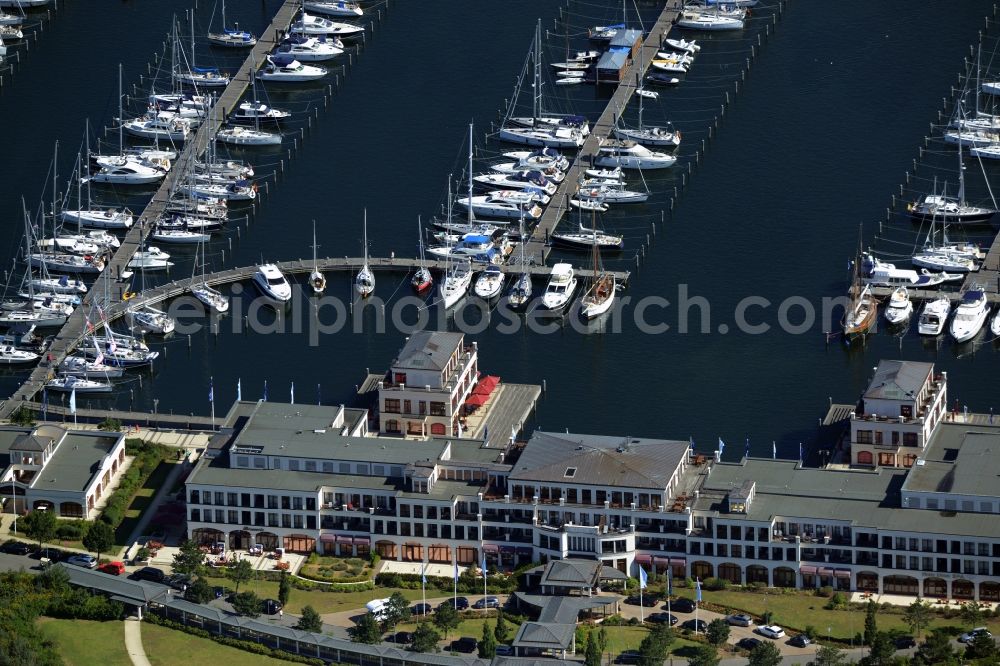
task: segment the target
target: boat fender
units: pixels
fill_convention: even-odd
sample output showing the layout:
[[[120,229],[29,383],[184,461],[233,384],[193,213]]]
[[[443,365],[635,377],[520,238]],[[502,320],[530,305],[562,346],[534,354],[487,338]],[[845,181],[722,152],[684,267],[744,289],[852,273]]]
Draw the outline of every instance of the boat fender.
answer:
[[[682,138],[682,134],[680,130],[677,130],[675,133],[677,138],[680,139]]]

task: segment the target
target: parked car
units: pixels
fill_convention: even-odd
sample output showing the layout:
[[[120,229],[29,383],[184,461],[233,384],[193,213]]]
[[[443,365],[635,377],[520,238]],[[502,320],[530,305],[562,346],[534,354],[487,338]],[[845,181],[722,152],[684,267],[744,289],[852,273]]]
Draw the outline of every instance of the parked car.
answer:
[[[428,615],[432,614],[434,609],[430,604],[422,603],[417,603],[411,607],[411,615],[415,616],[419,616]]]
[[[692,613],[695,609],[695,605],[692,600],[684,598],[679,598],[671,601],[670,606],[670,610],[685,613]]]
[[[908,649],[916,647],[916,641],[914,637],[909,635],[902,636],[899,636],[894,639],[894,644],[897,650]]]
[[[804,634],[798,634],[792,638],[789,642],[789,644],[795,647],[804,648],[812,644],[812,640]]]
[[[495,654],[498,656],[514,656],[514,650],[512,646],[505,644],[500,644],[496,646],[496,650]]]
[[[629,649],[622,652],[617,656],[614,663],[619,664],[639,664],[641,659],[641,655],[638,650]]]
[[[278,614],[282,609],[282,604],[278,600],[272,599],[264,599],[262,602],[262,607],[264,614],[271,615]]]
[[[746,637],[741,639],[737,642],[737,646],[742,649],[749,651],[751,651],[763,642],[759,639],[751,637]]]
[[[785,636],[784,630],[779,625],[766,625],[758,628],[757,631],[760,635],[773,639],[779,639]]]
[[[88,554],[77,554],[71,556],[66,559],[66,563],[72,565],[90,569],[96,568],[98,564],[98,561],[95,557]]]
[[[626,598],[625,603],[627,604],[639,606],[641,602],[642,607],[655,607],[659,604],[661,600],[658,596],[650,594],[651,595],[642,595],[641,600],[639,595],[633,595]]]
[[[413,638],[413,634],[410,632],[404,631],[400,631],[395,633],[391,640],[394,643],[403,645],[407,645],[412,642]]]
[[[753,620],[751,616],[747,614],[734,614],[726,617],[727,623],[734,626],[749,627],[753,625]]]
[[[35,551],[32,557],[39,560],[46,559],[52,562],[60,562],[66,555],[64,552],[54,548],[46,547],[39,550]]]
[[[679,620],[676,616],[663,612],[658,612],[649,615],[645,618],[647,622],[658,624],[666,623],[670,626],[673,626],[677,624]]]
[[[456,610],[464,610],[468,609],[470,605],[468,599],[465,597],[457,597],[441,602],[440,606],[451,604]]]
[[[166,578],[164,582],[173,588],[180,591],[184,591],[193,584],[193,579],[189,576],[182,574],[175,574]]]
[[[691,619],[686,621],[681,625],[683,629],[688,629],[693,631],[702,632],[706,632],[708,624],[705,620],[697,619]]]
[[[114,561],[99,565],[97,570],[110,575],[120,576],[125,573],[125,566],[123,562],[119,561]]]
[[[143,580],[158,583],[163,583],[167,577],[163,570],[153,567],[143,567],[132,574],[129,578],[136,580],[143,581]]]
[[[496,608],[500,608],[501,604],[499,598],[495,596],[486,596],[476,601],[472,607],[476,609]]]
[[[958,639],[960,643],[970,643],[978,634],[984,634],[988,637],[992,637],[992,635],[986,627],[977,627],[968,632],[961,635]]]
[[[15,540],[9,540],[0,547],[0,551],[8,554],[21,555],[27,555],[33,551],[34,547],[30,544]]]
[[[469,653],[475,652],[478,647],[477,639],[470,637],[462,637],[453,641],[451,645],[451,650],[456,652]]]

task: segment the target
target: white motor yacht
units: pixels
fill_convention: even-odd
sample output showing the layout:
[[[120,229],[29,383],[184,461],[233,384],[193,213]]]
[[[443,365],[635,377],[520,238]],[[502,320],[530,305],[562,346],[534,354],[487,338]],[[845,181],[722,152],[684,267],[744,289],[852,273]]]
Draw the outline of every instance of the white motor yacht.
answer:
[[[488,301],[495,297],[499,296],[502,291],[504,282],[504,275],[500,268],[494,265],[490,265],[484,271],[479,274],[474,286],[474,293],[479,297]]]
[[[230,116],[231,122],[250,123],[258,125],[273,124],[287,119],[291,117],[291,112],[271,107],[264,103],[259,101],[248,101],[240,104],[237,108]],[[252,172],[249,174],[241,174],[241,177],[247,178],[253,176]]]
[[[556,193],[557,185],[548,179],[539,171],[525,171],[512,173],[490,173],[473,176],[473,182],[486,188],[513,189],[529,189],[541,191],[550,196]]]
[[[562,310],[572,299],[577,286],[577,282],[572,265],[567,263],[557,263],[552,268],[548,284],[543,294],[541,303],[544,308],[553,311]]]
[[[22,365],[37,362],[39,358],[39,354],[30,351],[18,349],[12,345],[5,344],[0,346],[0,365]]]
[[[604,167],[620,167],[624,169],[639,169],[646,170],[668,168],[673,166],[677,160],[675,156],[650,150],[644,146],[633,141],[626,141],[607,139],[602,142],[599,152],[594,159],[594,165]]]
[[[888,323],[892,325],[901,325],[909,321],[913,311],[913,306],[906,287],[901,286],[894,290],[884,314]]]
[[[364,27],[341,22],[336,22],[326,18],[312,15],[303,12],[299,18],[290,27],[289,32],[293,34],[312,35],[332,35],[344,37],[356,36],[364,32]]]
[[[950,326],[950,333],[957,343],[965,342],[975,337],[981,330],[986,321],[988,314],[988,305],[986,295],[981,288],[976,287],[964,293],[963,297],[956,310]]]
[[[950,298],[944,297],[940,298],[926,302],[922,309],[918,319],[918,334],[923,335],[937,336],[942,333],[944,329],[951,310]]]
[[[343,43],[339,39],[322,36],[316,37],[309,37],[302,35],[298,35],[287,38],[276,50],[274,54],[290,57],[302,62],[316,62],[330,60],[344,53]]]
[[[282,135],[277,133],[270,132],[239,126],[235,126],[219,130],[216,135],[216,140],[220,142],[232,145],[251,146],[274,145],[280,145],[282,141]]]
[[[456,204],[468,210],[471,206],[473,214],[479,217],[507,219],[519,219],[523,216],[527,220],[538,220],[543,212],[541,207],[533,203],[526,203],[519,197],[505,195],[500,191],[489,195],[468,197],[461,197],[456,200]]]
[[[923,269],[919,272],[909,269],[898,269],[895,264],[884,262],[866,252],[862,257],[860,276],[862,282],[869,285],[895,288],[902,286],[910,288],[928,288],[947,282],[961,281],[965,278],[960,274],[932,272]]]
[[[745,12],[725,12],[693,9],[682,12],[676,23],[677,27],[686,29],[708,31],[719,31],[740,30],[744,29]]]
[[[263,264],[258,266],[253,278],[253,283],[263,295],[273,301],[281,303],[286,303],[290,301],[292,296],[291,287],[284,275],[275,264]]]
[[[305,65],[292,57],[284,55],[276,55],[267,57],[268,63],[265,68],[257,72],[257,79],[272,83],[294,83],[314,81],[323,78],[329,72],[324,67],[310,65]]]
[[[183,142],[188,138],[192,131],[191,123],[189,119],[179,117],[175,115],[159,112],[124,122],[122,126],[125,132],[137,137],[177,142]]]
[[[303,0],[303,9],[307,11],[330,16],[353,17],[359,17],[363,16],[363,11],[359,4],[355,2],[332,0]]]
[[[143,185],[157,183],[167,175],[165,170],[136,161],[124,160],[119,164],[102,166],[98,172],[84,179],[94,183],[124,185]]]
[[[503,157],[516,160],[520,169],[536,169],[543,170],[549,168],[554,168],[564,172],[569,168],[569,159],[553,148],[542,148],[544,149],[533,151],[509,151],[503,153]]]

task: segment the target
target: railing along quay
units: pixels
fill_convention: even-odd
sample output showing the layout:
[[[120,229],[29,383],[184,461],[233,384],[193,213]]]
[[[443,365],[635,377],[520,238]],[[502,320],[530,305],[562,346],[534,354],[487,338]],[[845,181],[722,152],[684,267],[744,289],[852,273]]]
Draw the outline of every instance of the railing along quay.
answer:
[[[186,142],[175,163],[145,209],[88,292],[82,304],[60,329],[47,353],[50,362],[40,364],[12,396],[0,406],[0,418],[8,418],[21,402],[30,398],[41,390],[52,367],[59,364],[73,349],[84,334],[87,314],[97,297],[119,298],[125,287],[118,279],[146,237],[152,230],[153,223],[164,211],[171,194],[176,188],[178,180],[206,148],[210,138],[237,104],[255,76],[256,67],[266,61],[266,56],[287,31],[301,3],[297,0],[285,0],[234,76],[217,100],[212,123],[206,119]]]
[[[551,249],[548,241],[565,214],[572,211],[569,201],[576,192],[577,185],[584,170],[590,168],[603,140],[609,137],[614,127],[618,110],[624,109],[635,91],[639,87],[650,63],[656,56],[680,12],[682,4],[679,0],[669,0],[642,44],[640,57],[631,61],[603,112],[592,127],[590,133],[544,212],[526,245],[525,253],[540,263],[544,263]]]

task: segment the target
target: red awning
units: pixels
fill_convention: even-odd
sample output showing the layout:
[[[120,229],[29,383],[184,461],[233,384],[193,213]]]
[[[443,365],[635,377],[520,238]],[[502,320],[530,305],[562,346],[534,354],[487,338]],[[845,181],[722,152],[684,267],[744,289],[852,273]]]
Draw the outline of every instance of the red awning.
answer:
[[[686,566],[686,558],[671,558],[669,563],[673,566]]]
[[[663,566],[670,566],[670,559],[666,557],[655,556],[653,559],[655,564]]]
[[[473,391],[473,395],[480,394],[489,396],[500,382],[500,378],[498,376],[488,375],[480,379]]]
[[[340,535],[342,536],[337,536],[336,541],[338,543],[347,544],[351,544],[353,541],[350,536],[346,536]]]
[[[466,399],[465,404],[466,407],[481,407],[488,399],[490,395],[479,394],[473,393]]]
[[[320,541],[323,542],[331,543],[335,542],[337,538],[335,534],[322,534],[320,537]]]
[[[369,537],[354,537],[353,541],[355,545],[369,545],[370,541]]]
[[[647,565],[651,563],[652,559],[651,555],[644,554],[640,554],[635,556],[635,562],[638,564],[645,564]]]
[[[847,569],[835,569],[835,576],[841,578],[851,578],[851,571]]]
[[[812,575],[816,574],[817,568],[814,566],[806,565],[802,565],[804,566],[800,566],[800,573],[807,575]]]
[[[833,568],[825,567],[820,567],[818,570],[819,575],[824,576],[833,576],[834,572]]]
[[[486,553],[496,553],[499,549],[498,545],[492,544],[483,544],[483,551]]]

